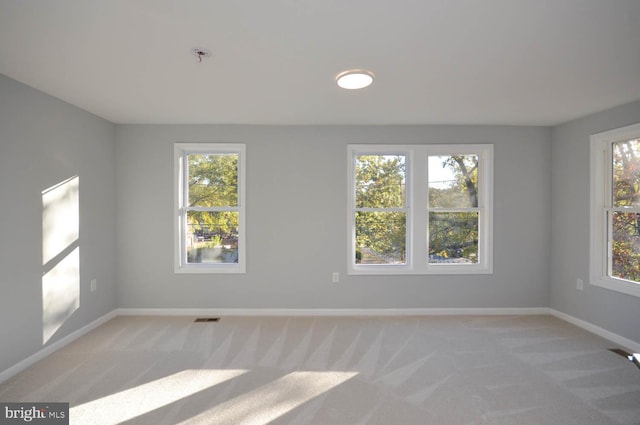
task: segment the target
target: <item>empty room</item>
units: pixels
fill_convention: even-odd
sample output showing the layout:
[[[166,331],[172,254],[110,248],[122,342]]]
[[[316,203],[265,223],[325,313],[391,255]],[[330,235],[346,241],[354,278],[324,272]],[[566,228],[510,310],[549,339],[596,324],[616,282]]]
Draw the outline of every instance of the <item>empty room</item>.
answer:
[[[0,0],[0,423],[86,424],[405,425],[640,425],[640,0],[401,0],[397,1],[243,0]]]

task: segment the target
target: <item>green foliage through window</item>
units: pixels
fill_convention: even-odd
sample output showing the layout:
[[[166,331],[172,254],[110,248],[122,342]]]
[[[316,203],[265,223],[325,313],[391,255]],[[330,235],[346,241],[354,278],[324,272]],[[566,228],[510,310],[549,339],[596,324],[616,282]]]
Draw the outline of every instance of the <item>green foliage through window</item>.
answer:
[[[430,156],[428,164],[429,174],[429,183],[428,187],[429,195],[429,243],[429,263],[478,263],[478,230],[479,214],[477,210],[478,204],[478,176],[479,158],[475,153],[465,155],[446,155]]]
[[[404,155],[360,155],[355,158],[355,189],[356,215],[355,219],[356,235],[356,262],[363,264],[400,264],[405,262],[406,252],[406,213],[404,209],[406,202],[406,164]]]
[[[640,206],[640,139],[612,143],[612,210],[609,215],[611,223],[611,276],[623,279],[640,282],[640,214],[638,210]]]
[[[238,154],[215,153],[217,154],[188,154],[188,210],[186,215],[187,227],[187,259],[189,263],[213,262],[232,263],[237,261],[239,212],[237,211],[238,201]]]
[[[493,146],[489,144],[465,144],[359,145],[349,145],[350,166],[349,205],[350,222],[349,273],[358,274],[477,274],[492,273],[493,181]]]

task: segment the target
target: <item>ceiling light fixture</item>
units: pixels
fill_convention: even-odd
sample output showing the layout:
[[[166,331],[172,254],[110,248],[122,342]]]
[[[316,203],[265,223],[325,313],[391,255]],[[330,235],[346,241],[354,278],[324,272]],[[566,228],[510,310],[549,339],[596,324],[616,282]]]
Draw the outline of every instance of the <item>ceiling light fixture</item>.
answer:
[[[361,69],[352,69],[339,73],[336,77],[336,82],[339,87],[349,90],[360,89],[367,87],[372,84],[374,78],[374,74],[369,71]]]

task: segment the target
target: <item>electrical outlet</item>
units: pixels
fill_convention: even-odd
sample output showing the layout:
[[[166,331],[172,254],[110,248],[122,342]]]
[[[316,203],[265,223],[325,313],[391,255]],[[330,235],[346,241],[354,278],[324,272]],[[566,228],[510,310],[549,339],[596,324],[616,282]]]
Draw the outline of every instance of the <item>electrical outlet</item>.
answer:
[[[97,290],[97,278],[96,280],[95,278],[91,280],[90,285],[90,291],[93,292]]]
[[[332,283],[338,283],[339,281],[339,272],[333,272],[332,275]]]
[[[578,290],[583,290],[583,280],[579,278],[576,281],[576,286]]]

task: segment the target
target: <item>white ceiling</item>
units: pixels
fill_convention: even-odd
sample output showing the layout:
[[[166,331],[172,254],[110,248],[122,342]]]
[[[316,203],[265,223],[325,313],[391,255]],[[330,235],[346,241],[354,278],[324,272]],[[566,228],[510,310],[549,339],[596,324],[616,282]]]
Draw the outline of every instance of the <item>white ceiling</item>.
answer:
[[[640,99],[640,0],[172,0],[0,0],[0,72],[116,123],[363,124],[480,124],[551,125]],[[360,91],[345,91],[335,86],[334,75],[348,68],[367,68],[377,76],[373,86]],[[213,56],[200,64],[191,51],[195,46],[209,49]]]

